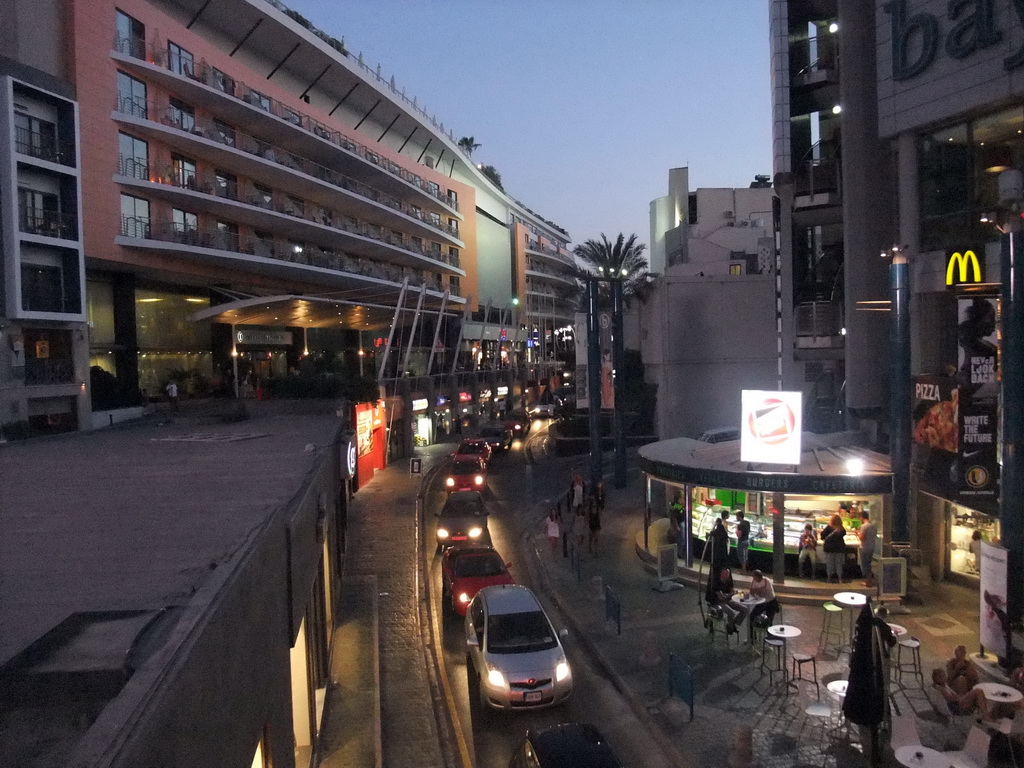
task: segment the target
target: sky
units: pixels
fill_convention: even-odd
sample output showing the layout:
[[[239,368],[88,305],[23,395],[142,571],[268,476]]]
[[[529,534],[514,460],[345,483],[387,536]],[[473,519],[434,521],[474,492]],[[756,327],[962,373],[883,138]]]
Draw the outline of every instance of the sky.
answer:
[[[459,137],[471,135],[480,146],[473,159],[498,169],[506,192],[570,233],[575,244],[605,234],[636,233],[640,242],[649,242],[649,201],[666,194],[670,167],[690,167],[690,187],[747,187],[756,174],[771,174],[771,134],[768,3],[762,0],[285,0],[285,4],[331,35],[344,40],[347,49],[381,71]]]

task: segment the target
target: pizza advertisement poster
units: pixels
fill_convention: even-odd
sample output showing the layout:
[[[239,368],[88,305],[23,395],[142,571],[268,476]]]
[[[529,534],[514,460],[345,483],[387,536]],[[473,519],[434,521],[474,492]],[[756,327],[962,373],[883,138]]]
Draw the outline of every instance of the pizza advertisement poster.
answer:
[[[743,390],[741,396],[742,417],[741,422],[741,462],[789,465],[800,465],[802,421],[802,393],[753,390]]]
[[[930,375],[914,377],[913,436],[914,442],[937,450],[953,454],[957,453],[959,444],[959,397],[956,378]]]

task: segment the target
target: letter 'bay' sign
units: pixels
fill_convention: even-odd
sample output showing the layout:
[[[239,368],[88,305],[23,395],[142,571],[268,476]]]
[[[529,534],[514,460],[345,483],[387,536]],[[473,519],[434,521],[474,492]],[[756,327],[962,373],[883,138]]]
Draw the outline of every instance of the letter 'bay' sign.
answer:
[[[913,14],[907,13],[907,0],[891,0],[882,6],[891,17],[892,77],[898,81],[910,79],[924,72],[936,58],[941,43],[946,54],[953,59],[962,60],[979,50],[1001,43],[1004,32],[996,26],[995,0],[953,0],[936,5],[945,11],[944,16],[951,24],[943,36],[939,15],[923,10]],[[1008,71],[1024,66],[1024,46],[1003,59],[1003,68]],[[1024,0],[1004,0],[1012,9],[1011,18],[1015,16],[1018,23],[1024,26]]]
[[[962,252],[955,252],[950,256],[947,264],[945,284],[951,286],[967,283],[982,283],[982,271],[978,257],[973,250],[966,250]]]

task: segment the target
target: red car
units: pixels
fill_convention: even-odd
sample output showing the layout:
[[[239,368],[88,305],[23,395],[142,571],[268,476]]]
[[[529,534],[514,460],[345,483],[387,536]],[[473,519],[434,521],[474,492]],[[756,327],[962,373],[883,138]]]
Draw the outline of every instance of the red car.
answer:
[[[509,564],[491,547],[453,547],[445,550],[442,560],[442,578],[443,600],[458,616],[465,616],[467,607],[479,590],[487,586],[515,583],[508,571]]]
[[[459,491],[483,491],[486,485],[486,468],[482,459],[476,456],[461,456],[457,455],[451,466],[445,482],[447,492],[451,493]]]
[[[487,440],[483,438],[467,438],[462,440],[455,453],[456,460],[465,457],[476,457],[482,460],[485,465],[490,461],[492,450]]]

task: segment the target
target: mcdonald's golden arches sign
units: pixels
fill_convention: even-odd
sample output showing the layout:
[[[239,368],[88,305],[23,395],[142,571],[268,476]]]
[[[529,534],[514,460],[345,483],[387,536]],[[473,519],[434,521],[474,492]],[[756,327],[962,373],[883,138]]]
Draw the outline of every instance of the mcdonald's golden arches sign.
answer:
[[[966,283],[982,283],[982,270],[979,259],[973,250],[966,250],[962,252],[954,252],[949,258],[947,265],[945,284],[949,286]]]

